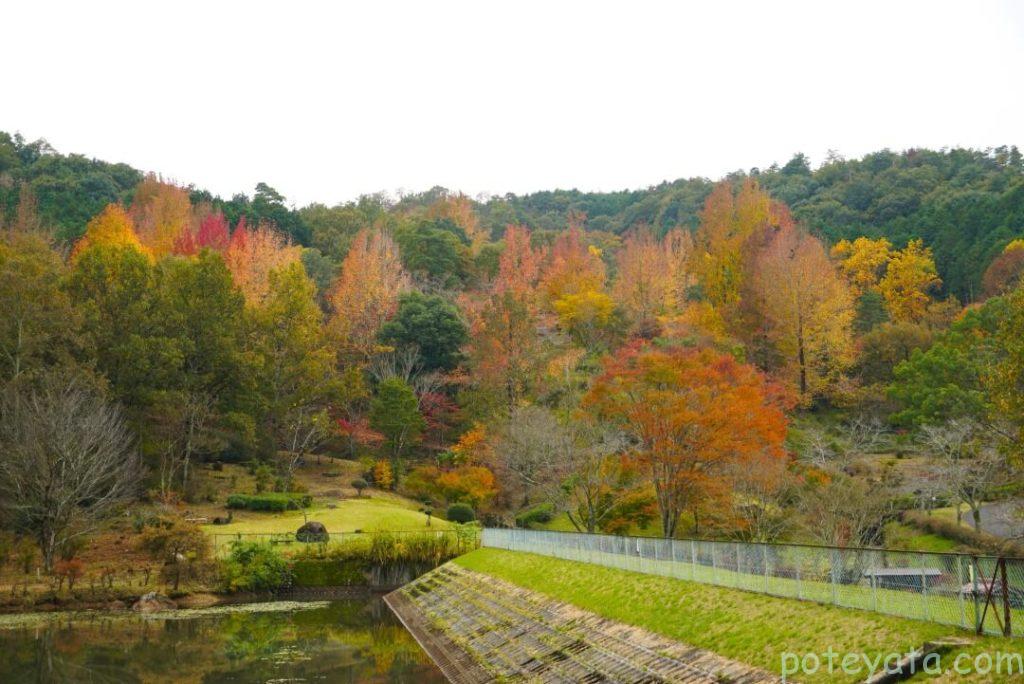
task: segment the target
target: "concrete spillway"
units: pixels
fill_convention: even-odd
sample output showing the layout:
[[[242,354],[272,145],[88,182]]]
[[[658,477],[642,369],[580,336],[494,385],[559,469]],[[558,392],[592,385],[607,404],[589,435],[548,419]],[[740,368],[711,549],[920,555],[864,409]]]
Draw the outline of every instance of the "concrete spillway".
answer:
[[[388,603],[452,682],[464,683],[503,681],[561,682],[684,682],[749,684],[779,681],[773,674],[733,661],[708,651],[676,642],[642,629],[615,622],[504,581],[448,563],[386,597]]]

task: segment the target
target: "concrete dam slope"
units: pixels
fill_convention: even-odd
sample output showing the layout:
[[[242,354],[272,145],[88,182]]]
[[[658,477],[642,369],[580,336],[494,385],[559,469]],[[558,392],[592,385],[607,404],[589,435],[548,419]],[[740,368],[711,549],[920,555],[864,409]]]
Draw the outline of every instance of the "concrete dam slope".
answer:
[[[447,564],[390,594],[385,600],[452,682],[467,683],[503,681],[541,682],[718,683],[749,684],[781,681],[771,673],[666,638],[642,629],[619,623],[490,576]]]

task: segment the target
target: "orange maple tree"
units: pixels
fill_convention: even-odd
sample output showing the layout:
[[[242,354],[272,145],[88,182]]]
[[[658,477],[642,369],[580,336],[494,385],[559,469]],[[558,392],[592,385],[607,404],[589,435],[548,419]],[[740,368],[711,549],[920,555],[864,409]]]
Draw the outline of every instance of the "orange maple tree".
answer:
[[[521,225],[509,224],[504,235],[504,248],[499,257],[498,270],[493,287],[494,293],[501,294],[511,292],[517,295],[527,297],[535,291],[540,274],[540,268],[545,256],[543,249],[533,247],[531,241],[532,237],[529,229]]]
[[[606,269],[599,250],[586,244],[583,233],[583,216],[578,214],[570,214],[570,222],[568,228],[560,234],[553,244],[541,278],[541,286],[545,296],[550,304],[567,295],[579,295],[589,292],[599,292],[603,290],[606,277]]]
[[[612,298],[623,307],[634,323],[640,325],[647,324],[668,311],[674,305],[678,262],[673,250],[675,241],[659,241],[648,226],[639,226],[626,237],[621,248],[616,253],[616,278],[611,289]]]
[[[267,224],[261,224],[252,230],[247,227],[243,218],[239,220],[224,254],[224,260],[231,272],[234,283],[245,296],[247,303],[254,304],[261,304],[269,293],[271,272],[300,261],[301,248],[289,244],[286,238]]]
[[[706,507],[709,499],[720,499],[729,493],[729,478],[736,464],[757,457],[785,458],[784,441],[787,429],[786,409],[788,398],[780,387],[768,382],[760,372],[728,355],[705,348],[658,348],[632,343],[605,361],[605,368],[584,399],[583,405],[602,419],[616,423],[636,440],[635,455],[653,482],[664,536],[673,537],[682,513]]]
[[[158,257],[172,253],[183,232],[189,231],[192,214],[192,207],[187,190],[161,180],[154,174],[148,174],[136,189],[129,211],[142,241]]]
[[[399,296],[411,287],[411,278],[402,266],[398,246],[387,233],[379,230],[362,230],[355,237],[341,267],[340,273],[327,296],[335,314],[331,320],[332,328],[343,348],[364,356],[370,355],[377,346],[376,337],[379,329],[397,310]]]

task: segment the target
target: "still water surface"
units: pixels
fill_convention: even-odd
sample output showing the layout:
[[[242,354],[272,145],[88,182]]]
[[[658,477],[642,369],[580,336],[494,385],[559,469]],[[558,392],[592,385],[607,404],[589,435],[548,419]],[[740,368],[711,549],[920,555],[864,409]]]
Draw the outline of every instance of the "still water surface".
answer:
[[[0,671],[1,683],[122,683],[145,682],[218,684],[222,683],[349,682],[412,682],[427,684],[446,681],[377,595],[316,603],[270,603],[173,612],[173,617],[96,614],[6,617],[0,625]]]

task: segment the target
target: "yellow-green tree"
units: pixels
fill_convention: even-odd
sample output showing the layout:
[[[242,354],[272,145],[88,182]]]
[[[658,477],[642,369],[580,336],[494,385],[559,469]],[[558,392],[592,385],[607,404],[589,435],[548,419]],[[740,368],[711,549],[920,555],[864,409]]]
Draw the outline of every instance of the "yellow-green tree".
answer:
[[[786,227],[775,232],[758,256],[750,290],[757,293],[759,321],[758,328],[781,359],[778,371],[806,402],[814,395],[828,391],[828,383],[835,381],[851,360],[852,350],[851,327],[854,316],[853,300],[849,287],[837,272],[820,241],[805,231],[796,227]]]
[[[885,238],[873,239],[861,236],[852,241],[844,239],[833,246],[831,253],[833,258],[837,260],[839,268],[853,288],[855,296],[859,296],[877,287],[892,257],[892,244]]]
[[[769,223],[772,215],[772,205],[769,197],[753,179],[747,179],[736,194],[728,181],[718,184],[708,197],[701,215],[701,222],[696,237],[698,256],[694,264],[706,297],[716,308],[726,308],[738,303],[743,279],[743,245],[754,230]]]
[[[90,247],[100,245],[115,247],[133,247],[143,254],[150,255],[150,251],[143,246],[135,230],[133,221],[123,206],[111,203],[102,212],[88,222],[84,235],[77,242],[72,252],[71,258],[74,262],[81,253]]]
[[[932,299],[930,293],[941,284],[930,248],[924,247],[922,239],[910,240],[904,249],[894,253],[885,273],[879,284],[879,290],[885,299],[887,308],[892,319],[900,321],[919,322],[924,319]]]
[[[541,278],[541,287],[549,305],[568,295],[578,295],[589,291],[600,292],[604,289],[606,273],[600,250],[595,247],[587,245],[583,235],[582,216],[572,215],[569,226],[555,241]]]

